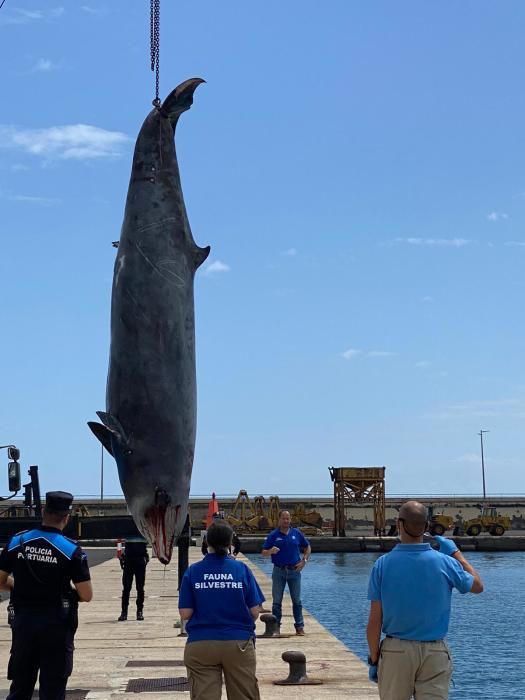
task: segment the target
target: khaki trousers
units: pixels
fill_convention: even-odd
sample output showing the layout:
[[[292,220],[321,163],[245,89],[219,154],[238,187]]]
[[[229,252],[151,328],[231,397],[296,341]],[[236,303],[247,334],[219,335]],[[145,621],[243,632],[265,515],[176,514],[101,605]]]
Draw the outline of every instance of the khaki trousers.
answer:
[[[453,667],[448,647],[444,641],[424,642],[387,638],[382,641],[378,668],[379,694],[381,700],[409,700],[413,697],[417,700],[447,700]]]
[[[184,660],[188,673],[190,688],[190,696],[192,700],[221,700],[222,688],[222,674],[224,676],[228,700],[260,700],[256,671],[256,659],[254,641],[248,640],[214,641],[199,641],[185,644]]]

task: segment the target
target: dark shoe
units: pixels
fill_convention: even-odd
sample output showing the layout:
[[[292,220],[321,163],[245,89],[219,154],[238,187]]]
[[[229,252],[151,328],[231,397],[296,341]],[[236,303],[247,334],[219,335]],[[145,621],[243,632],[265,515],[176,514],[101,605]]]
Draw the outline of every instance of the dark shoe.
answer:
[[[140,611],[137,611],[136,619],[139,621],[143,621],[144,619],[143,612],[139,610]]]
[[[118,619],[118,621],[127,621],[127,613],[123,612],[122,612]]]
[[[299,627],[297,628],[296,629],[296,635],[299,636],[305,636],[304,628],[303,627]]]

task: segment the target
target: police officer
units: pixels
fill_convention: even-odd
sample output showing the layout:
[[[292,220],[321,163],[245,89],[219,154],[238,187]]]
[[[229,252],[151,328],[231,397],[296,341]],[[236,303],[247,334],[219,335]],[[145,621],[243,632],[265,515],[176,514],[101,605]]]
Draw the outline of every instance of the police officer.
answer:
[[[146,568],[149,561],[146,542],[143,538],[135,537],[126,540],[124,551],[120,558],[120,564],[123,571],[122,583],[123,587],[121,605],[121,614],[117,621],[126,621],[127,619],[130,594],[134,576],[137,594],[136,601],[136,618],[139,622],[144,620],[143,610],[144,606],[145,590],[144,592]]]
[[[13,616],[11,620],[12,634],[11,654],[8,667],[8,677],[12,682],[7,700],[31,700],[39,671],[40,700],[65,700],[67,680],[73,669],[73,641],[78,622],[77,610],[79,601],[88,602],[92,599],[92,588],[86,555],[77,543],[61,534],[70,517],[73,495],[64,491],[47,492],[42,526],[14,535],[0,554],[0,590],[10,591]]]
[[[235,532],[233,532],[232,541],[229,550],[229,554],[235,559],[241,550],[241,542],[239,538]],[[204,557],[208,553],[207,534],[204,534],[201,547],[201,551]],[[223,519],[223,516],[219,513],[214,513],[212,517],[212,522]]]

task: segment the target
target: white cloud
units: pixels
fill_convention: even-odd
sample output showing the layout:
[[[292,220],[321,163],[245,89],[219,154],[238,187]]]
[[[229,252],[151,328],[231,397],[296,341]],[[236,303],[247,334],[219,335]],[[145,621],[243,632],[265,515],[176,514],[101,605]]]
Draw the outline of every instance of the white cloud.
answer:
[[[0,24],[25,24],[34,21],[40,20],[44,18],[44,14],[42,11],[34,10],[27,10],[20,8],[14,8],[12,9],[8,8],[0,17]]]
[[[525,399],[517,398],[503,398],[505,399],[483,400],[475,400],[462,403],[452,404],[439,413],[434,416],[445,420],[452,420],[462,419],[502,417],[513,418],[521,418],[525,417]]]
[[[418,368],[425,368],[430,366],[431,364],[431,362],[427,360],[421,360],[417,362],[416,361],[415,366]]]
[[[459,248],[468,245],[471,241],[467,239],[460,238],[446,239],[423,238],[415,237],[411,237],[407,238],[395,238],[396,243],[406,244],[415,246],[438,247],[452,247]]]
[[[95,158],[113,157],[121,155],[123,148],[130,140],[128,136],[120,132],[114,132],[83,124],[76,124],[37,129],[26,129],[0,125],[0,147],[17,149],[33,155],[40,156],[50,159],[72,159],[85,160]]]
[[[434,298],[430,296],[426,296],[422,298],[421,301],[425,303],[432,303],[434,302]]]
[[[505,246],[510,247],[525,247],[525,241],[507,241],[509,242],[505,242]]]
[[[341,354],[344,359],[349,360],[350,360],[361,354],[362,351],[357,349],[350,348]]]
[[[62,7],[51,8],[48,10],[29,10],[22,8],[10,8],[8,7],[0,13],[0,25],[21,25],[44,20],[52,20],[61,17],[64,13],[64,8]]]
[[[499,212],[493,211],[487,215],[487,219],[494,222],[501,220],[504,220],[509,219],[509,215],[503,212]]]
[[[81,8],[84,12],[93,16],[104,16],[108,13],[108,9],[105,7],[94,7],[86,5],[82,5]]]
[[[40,58],[37,62],[32,69],[33,72],[48,72],[56,69],[58,66],[49,59]]]
[[[346,360],[350,360],[360,355],[364,355],[368,357],[374,358],[383,357],[390,357],[396,355],[396,353],[388,351],[365,351],[358,349],[353,348],[349,348],[340,355]]]
[[[472,452],[469,452],[464,454],[456,459],[456,461],[460,462],[469,463],[479,463],[480,461],[480,455],[477,454]]]
[[[229,272],[231,268],[226,264],[219,260],[216,260],[205,267],[204,272],[205,275],[210,275],[216,273],[225,272]]]
[[[286,256],[293,257],[297,255],[297,249],[292,247],[293,248],[290,248],[281,252],[281,255]]]
[[[52,198],[36,196],[22,195],[9,195],[8,200],[22,203],[35,204],[45,206],[50,206],[58,204],[62,201],[56,198]]]

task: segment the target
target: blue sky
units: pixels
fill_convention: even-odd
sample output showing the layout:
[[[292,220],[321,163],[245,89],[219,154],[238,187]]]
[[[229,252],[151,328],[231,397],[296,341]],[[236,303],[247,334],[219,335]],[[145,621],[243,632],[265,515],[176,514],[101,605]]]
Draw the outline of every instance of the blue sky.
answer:
[[[199,416],[192,493],[324,493],[332,491],[327,468],[332,465],[386,465],[388,494],[481,493],[479,430],[484,428],[488,493],[525,493],[524,264],[525,182],[523,128],[525,117],[523,28],[525,5],[519,0],[462,2],[268,0],[264,3],[163,0],[161,11],[161,97],[189,76],[206,78],[178,129],[177,145],[186,202],[195,239],[213,250],[196,279]],[[155,94],[149,67],[149,2],[139,0],[7,2],[0,12],[1,105],[0,110],[1,363],[0,442],[19,445],[24,466],[39,463],[43,488],[65,488],[82,495],[99,493],[100,447],[85,425],[104,405],[109,342],[109,310],[114,254],[111,241],[119,238],[134,140]],[[115,464],[107,457],[105,493],[120,493]]]

